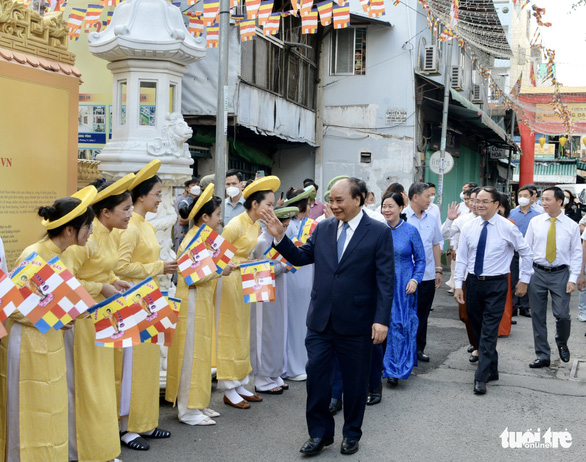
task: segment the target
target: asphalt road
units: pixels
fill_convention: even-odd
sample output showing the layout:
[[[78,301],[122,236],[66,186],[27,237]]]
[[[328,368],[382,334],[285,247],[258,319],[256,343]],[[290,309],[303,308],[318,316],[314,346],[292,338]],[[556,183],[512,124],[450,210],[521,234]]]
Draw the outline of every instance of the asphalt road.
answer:
[[[360,451],[352,456],[340,455],[342,415],[336,416],[336,442],[314,458],[319,460],[390,461],[455,461],[488,460],[493,461],[528,460],[584,461],[586,451],[586,336],[586,324],[576,321],[578,310],[578,295],[574,294],[572,300],[572,333],[569,344],[572,357],[570,363],[561,363],[554,340],[554,325],[550,310],[548,328],[550,342],[552,346],[552,363],[550,368],[534,370],[527,367],[534,357],[531,319],[516,316],[517,323],[508,338],[500,338],[498,342],[500,381],[489,383],[487,395],[479,396],[472,393],[473,376],[476,366],[468,362],[467,339],[464,326],[457,317],[457,305],[444,286],[437,293],[429,323],[427,354],[431,355],[431,362],[419,366],[408,380],[393,389],[384,384],[382,404],[366,408]],[[297,452],[307,438],[304,414],[305,398],[305,383],[289,382],[290,390],[279,396],[267,396],[262,403],[252,403],[250,410],[238,410],[222,404],[222,393],[213,389],[211,407],[221,413],[216,426],[192,427],[178,422],[175,408],[161,400],[160,426],[173,432],[169,440],[151,440],[151,449],[145,453],[123,449],[121,457],[126,462],[206,461],[239,462],[300,461],[306,459]],[[509,432],[538,433],[542,444],[548,428],[564,441],[571,437],[570,448],[503,448],[501,436],[507,428]],[[584,361],[577,363],[577,379],[570,376],[576,359]]]

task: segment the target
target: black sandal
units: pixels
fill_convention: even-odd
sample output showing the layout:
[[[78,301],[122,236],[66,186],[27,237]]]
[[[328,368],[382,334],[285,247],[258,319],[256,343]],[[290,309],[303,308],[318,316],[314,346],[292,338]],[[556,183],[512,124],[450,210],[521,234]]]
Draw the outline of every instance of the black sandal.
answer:
[[[285,384],[283,384],[280,386],[284,391],[289,389],[289,385],[284,383]]]
[[[283,393],[283,390],[281,386],[280,386],[264,391],[259,389],[255,387],[255,391],[258,393],[273,395],[279,395]]]
[[[133,450],[146,451],[150,449],[150,445],[140,436],[137,436],[136,438],[127,443],[121,439],[122,444]],[[121,436],[127,433],[128,432],[122,432]]]
[[[160,439],[169,438],[172,434],[168,431],[157,427],[149,434],[144,434],[140,435],[145,438]]]

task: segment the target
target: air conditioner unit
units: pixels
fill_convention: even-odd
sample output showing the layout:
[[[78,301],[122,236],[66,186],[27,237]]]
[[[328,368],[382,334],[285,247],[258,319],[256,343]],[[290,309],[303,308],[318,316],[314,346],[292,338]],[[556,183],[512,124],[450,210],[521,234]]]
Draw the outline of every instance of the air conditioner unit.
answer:
[[[437,47],[436,45],[430,45],[425,47],[424,52],[424,58],[423,67],[422,71],[432,74],[439,74],[439,63]]]
[[[463,90],[463,68],[459,66],[452,66],[451,79],[451,87],[456,90],[461,91]]]
[[[472,84],[471,89],[471,101],[475,103],[481,103],[483,102],[482,93],[482,88],[480,84]]]

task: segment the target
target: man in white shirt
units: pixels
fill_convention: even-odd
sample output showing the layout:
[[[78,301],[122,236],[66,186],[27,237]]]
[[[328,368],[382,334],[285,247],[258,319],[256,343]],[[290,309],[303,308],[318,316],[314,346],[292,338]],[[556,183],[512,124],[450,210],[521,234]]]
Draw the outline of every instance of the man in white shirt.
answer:
[[[544,209],[539,203],[539,192],[537,186],[536,186],[532,184],[528,184],[530,185],[525,185],[530,188],[532,192],[531,201],[531,207],[540,213],[544,213]]]
[[[561,360],[567,363],[571,357],[567,344],[571,326],[570,305],[571,293],[575,290],[578,277],[581,273],[582,250],[578,223],[566,216],[562,207],[564,199],[564,192],[558,186],[544,189],[542,196],[542,203],[545,213],[530,220],[525,239],[534,252],[534,272],[528,291],[531,308],[535,351],[537,359],[530,364],[531,368],[549,367],[551,350],[547,338],[547,303],[548,293],[551,294],[552,311],[556,321],[556,342]]]
[[[233,169],[227,171],[225,183],[226,193],[227,196],[225,200],[225,216],[223,225],[226,226],[231,219],[239,215],[245,211],[244,204],[244,199],[242,195],[242,181],[243,177],[240,171]]]
[[[440,289],[442,282],[441,249],[440,245],[443,241],[439,226],[435,218],[427,212],[431,201],[431,191],[427,183],[413,183],[409,189],[409,206],[405,209],[406,221],[417,228],[424,245],[426,260],[426,266],[423,280],[418,287],[417,312],[419,323],[417,334],[417,358],[423,362],[429,362],[430,358],[423,352],[426,346],[428,318],[431,310],[436,289]]]
[[[474,382],[473,392],[477,394],[486,394],[486,382],[498,380],[498,354],[496,350],[499,325],[504,312],[508,288],[508,276],[513,253],[516,249],[522,258],[520,280],[516,288],[517,295],[523,295],[527,290],[527,285],[533,272],[533,254],[517,227],[507,219],[497,214],[500,205],[501,195],[494,187],[482,187],[477,195],[476,206],[477,218],[466,224],[462,230],[458,246],[455,281],[456,285],[455,298],[460,303],[466,303],[468,317],[474,336],[478,343],[479,360]],[[466,300],[461,285],[466,278]]]
[[[443,239],[448,239],[450,236],[450,232],[451,226],[453,222],[459,215],[459,209],[460,205],[455,201],[448,205],[447,217],[444,223],[442,225],[441,218],[441,212],[438,205],[434,203],[436,195],[436,185],[432,183],[428,183],[431,196],[431,202],[427,212],[434,217],[437,221],[441,231]]]

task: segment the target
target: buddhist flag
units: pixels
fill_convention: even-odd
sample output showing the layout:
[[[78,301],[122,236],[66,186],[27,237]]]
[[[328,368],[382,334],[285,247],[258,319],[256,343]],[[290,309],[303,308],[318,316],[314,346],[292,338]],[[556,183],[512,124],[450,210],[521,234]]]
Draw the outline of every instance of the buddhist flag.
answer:
[[[350,20],[350,9],[349,5],[344,7],[337,5],[333,5],[333,19],[334,29],[339,29],[348,27]]]
[[[274,273],[274,268],[269,260],[242,264],[240,266],[244,299],[244,303],[265,302],[271,302],[275,301]]]
[[[258,22],[260,26],[264,26],[271,14],[273,9],[274,1],[272,0],[268,0],[266,1],[261,1],[261,3],[258,12]]]
[[[297,237],[302,243],[306,243],[309,238],[317,226],[317,221],[307,217],[301,222],[299,232]]]
[[[344,0],[336,0],[336,2],[338,5],[343,7],[344,5],[345,7],[346,1]]]
[[[16,309],[24,300],[18,289],[10,278],[0,269],[0,323],[4,322]]]
[[[318,14],[317,10],[315,10],[304,16],[302,12],[302,34],[316,34],[318,27]]]
[[[261,0],[246,0],[246,6],[247,18],[250,20],[256,19],[258,12],[260,6]]]
[[[203,242],[210,253],[212,257],[213,261],[216,266],[216,272],[221,275],[223,271],[234,256],[237,250],[236,247],[208,226],[204,224],[199,229],[195,237]]]
[[[196,235],[187,246],[177,261],[178,265],[178,269],[188,285],[192,285],[209,275],[216,272],[216,266],[213,261],[212,257],[205,245]]]
[[[74,29],[70,28],[68,34],[69,39],[72,41],[76,41],[79,39],[80,35],[80,28],[76,28]]]
[[[110,23],[112,19],[113,13],[115,12],[111,11],[108,11],[107,14],[107,18],[106,25],[107,27]]]
[[[203,35],[204,29],[204,24],[203,20],[199,17],[191,16],[189,19],[189,25],[188,30],[191,35],[195,37],[197,37]]]
[[[298,15],[299,5],[299,0],[291,0],[291,5],[293,17]]]
[[[168,296],[168,292],[162,290],[161,294],[162,293],[172,311],[168,317],[172,324],[162,333],[158,333],[150,338],[147,342],[153,343],[164,346],[171,347],[172,341],[175,331],[181,304],[181,299],[176,298]]]
[[[327,0],[317,4],[317,7],[319,14],[321,26],[327,26],[331,24],[332,18],[333,4],[332,0],[328,1]]]
[[[135,306],[132,308],[127,305],[124,294],[116,294],[111,297],[97,304],[89,310],[92,314],[92,318],[96,332],[96,339],[95,344],[98,346],[122,348],[132,346],[140,343],[140,340],[137,327],[137,320],[133,315],[142,308]]]
[[[530,66],[530,81],[532,86],[535,87],[536,85],[536,78],[534,68],[534,63],[531,63]]]
[[[241,21],[239,25],[240,29],[240,36],[242,42],[248,41],[254,39],[256,35],[256,22],[253,18],[252,20]]]
[[[291,238],[292,243],[298,247],[300,247],[304,245],[304,243],[300,241],[297,237],[296,238],[295,236]]]
[[[104,6],[97,4],[88,4],[87,7],[84,25],[85,30],[89,30],[93,26],[98,23]]]
[[[313,0],[300,0],[300,4],[301,14],[302,18],[311,14],[312,12]]]
[[[101,0],[100,3],[101,5],[106,6],[116,6],[121,3],[122,0]]]
[[[137,322],[137,327],[139,338],[141,343],[147,341],[154,336],[164,332],[177,322],[177,314],[169,305],[168,301],[163,295],[151,276],[124,293],[127,305],[135,312],[134,316]]]
[[[247,18],[243,15],[241,15],[231,14],[231,18],[235,23],[235,25],[239,25],[240,23],[241,22],[245,20]]]
[[[198,1],[199,0],[187,0],[187,5],[196,5]]]
[[[511,99],[517,99],[519,95],[521,87],[522,77],[522,71],[521,73],[515,84],[512,87],[509,95]]]
[[[283,264],[291,273],[295,273],[297,270],[297,268],[288,262],[274,247],[270,246],[263,254],[268,258],[277,261]]]
[[[65,0],[49,0],[49,3],[48,12],[61,11],[61,8],[64,8],[66,4]]]
[[[452,0],[451,4],[450,15],[450,25],[453,29],[456,26],[459,20],[459,0]]]
[[[454,31],[450,27],[446,26],[443,30],[438,39],[439,42],[448,41],[454,38]]]
[[[274,35],[278,34],[280,25],[280,17],[281,17],[280,13],[275,13],[270,16],[268,20],[265,24],[263,28],[263,33],[266,37],[266,35]]]
[[[70,30],[70,36],[71,34],[71,30],[73,30],[81,28],[83,22],[86,15],[87,9],[73,8],[70,14],[67,25]]]
[[[400,3],[400,0],[394,0],[393,5],[396,6]]]
[[[53,329],[59,329],[73,320],[96,304],[95,300],[91,296],[76,278],[70,272],[60,258],[57,256],[47,262],[56,273],[62,278],[69,288],[70,292],[58,302],[59,307],[62,311],[58,322],[53,325]],[[57,314],[56,310],[52,311]]]
[[[207,48],[214,48],[218,46],[219,40],[219,26],[214,26],[212,27],[207,27],[206,38],[207,44]]]
[[[18,310],[43,334],[56,325],[65,314],[59,304],[71,290],[62,278],[34,251],[31,255],[17,265],[10,274],[12,281],[18,289],[23,299],[22,303],[18,306]]]
[[[215,22],[216,24],[219,11],[219,0],[204,0],[204,11],[203,15],[204,19],[203,20],[206,27],[211,27]]]
[[[383,16],[385,13],[384,0],[371,0],[370,4],[369,17],[374,18]]]
[[[369,0],[360,0],[360,3],[364,12],[367,13],[368,13],[370,9],[370,5]]]

